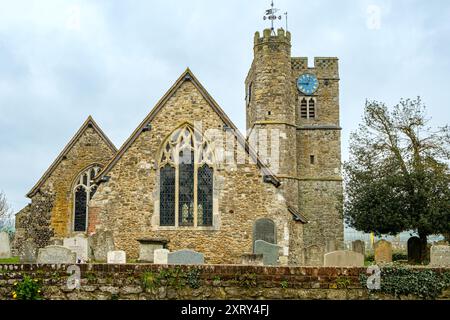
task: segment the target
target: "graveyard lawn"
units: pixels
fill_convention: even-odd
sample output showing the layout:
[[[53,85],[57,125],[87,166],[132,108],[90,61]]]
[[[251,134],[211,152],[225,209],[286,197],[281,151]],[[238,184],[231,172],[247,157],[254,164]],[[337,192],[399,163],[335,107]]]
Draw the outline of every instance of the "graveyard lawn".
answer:
[[[0,264],[16,264],[20,263],[20,261],[19,257],[13,257],[5,259],[0,259]]]

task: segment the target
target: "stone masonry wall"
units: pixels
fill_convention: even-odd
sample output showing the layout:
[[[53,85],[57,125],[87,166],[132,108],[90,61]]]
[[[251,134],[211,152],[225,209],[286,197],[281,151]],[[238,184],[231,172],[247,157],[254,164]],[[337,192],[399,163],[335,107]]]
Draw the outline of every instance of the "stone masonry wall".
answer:
[[[68,289],[67,282],[69,275],[67,271],[68,265],[0,265],[0,300],[13,300],[12,293],[15,289],[14,284],[20,281],[25,275],[37,280],[41,287],[43,299],[64,300],[159,300],[163,299],[174,300],[240,299],[249,300],[272,299],[324,299],[335,300],[356,299],[389,300],[397,298],[386,294],[369,292],[360,282],[360,274],[366,274],[366,268],[348,268],[264,267],[213,265],[205,266],[170,266],[141,264],[137,265],[121,265],[89,264],[79,265],[81,272],[81,287],[77,289]],[[450,291],[448,287],[438,299],[450,300]],[[448,272],[450,269],[432,269],[439,273]],[[419,299],[414,296],[401,296],[402,299]]]
[[[152,120],[152,130],[141,133],[108,174],[110,181],[101,184],[95,196],[89,204],[99,222],[98,228],[113,231],[116,247],[121,250],[125,250],[130,258],[138,259],[139,247],[138,238],[164,238],[170,241],[167,246],[171,251],[187,248],[204,253],[207,264],[238,263],[242,254],[252,252],[252,235],[254,222],[260,218],[271,218],[276,224],[277,243],[283,247],[283,252],[289,251],[289,223],[293,216],[287,211],[285,200],[278,189],[269,183],[264,183],[259,168],[247,160],[241,164],[228,165],[220,163],[214,167],[214,197],[216,201],[214,212],[214,226],[198,228],[188,227],[159,227],[159,205],[158,164],[162,144],[168,136],[182,124],[188,122],[204,134],[208,131],[215,130],[222,135],[224,123],[219,115],[215,112],[190,80],[185,80],[174,94]],[[212,141],[215,145],[216,157],[226,156],[222,149],[223,145],[218,141]],[[234,154],[238,152],[236,140],[233,136]]]
[[[87,168],[92,165],[97,164],[103,166],[113,157],[114,153],[98,133],[92,128],[88,126],[84,133],[67,154],[65,158],[54,171],[44,184],[45,187],[53,191],[55,198],[53,208],[51,214],[51,225],[54,231],[56,237],[65,237],[69,236],[72,230],[73,212],[73,190],[75,179]]]

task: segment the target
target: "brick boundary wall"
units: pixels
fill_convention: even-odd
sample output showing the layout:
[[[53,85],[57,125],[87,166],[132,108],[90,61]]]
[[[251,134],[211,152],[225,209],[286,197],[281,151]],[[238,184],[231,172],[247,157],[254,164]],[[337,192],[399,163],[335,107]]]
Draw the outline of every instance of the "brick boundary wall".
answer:
[[[115,265],[109,264],[79,264],[81,272],[81,287],[77,289],[68,289],[67,282],[69,275],[66,269],[71,265],[2,264],[0,268],[0,300],[11,300],[15,284],[27,275],[34,279],[40,279],[42,286],[42,293],[45,299],[89,300],[94,299],[106,300],[113,299],[149,300],[168,299],[186,300],[225,299],[235,300],[244,299],[248,300],[259,299],[324,299],[337,300],[360,299],[392,300],[396,298],[386,294],[370,292],[360,284],[360,274],[366,274],[366,268],[284,267],[264,267],[233,265],[171,266],[164,265],[138,264]],[[178,288],[169,278],[153,288],[145,288],[142,277],[173,273],[177,271],[186,276],[194,271],[200,272],[196,278],[200,287],[193,289],[188,283]],[[426,268],[439,273],[449,272],[450,268]],[[450,300],[450,293],[447,289],[439,299]],[[418,299],[413,296],[401,297],[401,299]]]

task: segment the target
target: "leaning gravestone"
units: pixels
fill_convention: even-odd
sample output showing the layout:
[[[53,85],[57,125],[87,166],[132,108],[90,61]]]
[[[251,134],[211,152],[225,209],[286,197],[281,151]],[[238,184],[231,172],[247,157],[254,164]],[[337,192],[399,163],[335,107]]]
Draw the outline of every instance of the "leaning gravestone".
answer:
[[[365,242],[361,240],[357,240],[352,242],[352,251],[362,254],[364,257],[365,253]]]
[[[63,246],[71,250],[76,253],[77,257],[78,260],[87,261],[89,258],[89,247],[88,240],[86,237],[82,236],[75,236],[77,237],[68,238],[64,238],[63,241]]]
[[[113,235],[111,231],[97,231],[96,233],[90,236],[88,241],[90,249],[90,257],[96,261],[101,262],[107,261],[107,254],[111,251],[115,251],[115,247]]]
[[[61,246],[47,246],[47,247],[39,249],[37,260],[37,264],[72,264],[76,263],[77,257],[76,253],[65,247]]]
[[[9,234],[5,232],[0,232],[0,259],[4,259],[11,258],[11,251],[9,238]]]
[[[124,251],[111,251],[107,253],[107,263],[110,264],[126,264],[126,252]]]
[[[421,261],[421,242],[420,238],[416,237],[412,237],[408,239],[407,243],[407,247],[408,263],[420,263]]]
[[[168,254],[168,264],[193,265],[202,264],[204,264],[204,255],[201,253],[192,250],[188,250],[184,249],[186,250],[181,250],[171,253]]]
[[[377,242],[376,241],[374,248],[375,263],[391,263],[392,261],[392,244],[389,242],[385,240],[381,240]]]
[[[35,263],[37,258],[38,249],[33,239],[29,238],[23,242],[22,246],[20,249],[19,254],[19,258],[21,263]]]
[[[254,226],[253,235],[253,243],[254,247],[257,240],[261,240],[274,244],[276,243],[275,234],[275,223],[270,219],[264,218],[256,221]]]
[[[277,245],[272,244],[262,240],[257,240],[255,243],[255,248],[254,253],[257,254],[262,254],[263,256],[263,261],[264,265],[269,265],[274,266],[278,265],[279,253],[281,247]]]
[[[334,251],[324,255],[324,267],[362,267],[364,266],[364,256],[360,253],[352,251]]]
[[[154,256],[153,263],[156,264],[168,264],[168,255],[170,252],[169,250],[165,249],[158,249],[154,250]]]
[[[430,254],[430,266],[450,267],[450,246],[440,245],[435,245],[431,247]]]

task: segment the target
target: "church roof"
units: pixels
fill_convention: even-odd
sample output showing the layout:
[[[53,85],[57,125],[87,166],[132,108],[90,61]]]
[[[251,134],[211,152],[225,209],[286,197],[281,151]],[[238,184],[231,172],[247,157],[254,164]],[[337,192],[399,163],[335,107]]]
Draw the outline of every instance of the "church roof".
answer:
[[[68,153],[78,140],[89,127],[92,127],[112,150],[117,153],[117,149],[111,141],[101,129],[90,115],[77,132],[65,147],[39,180],[32,189],[28,192],[26,196],[30,198],[34,196],[38,191],[39,189],[53,172],[60,163]]]
[[[257,164],[261,170],[264,177],[264,181],[272,183],[277,187],[280,185],[280,181],[264,163],[259,158],[257,154],[237,128],[217,103],[210,95],[193,74],[188,67],[185,72],[180,76],[174,84],[159,101],[156,105],[122,146],[116,154],[95,179],[97,183],[101,181],[102,177],[105,177],[127,150],[139,136],[142,131],[147,127],[166,103],[175,93],[185,81],[191,81],[207,102],[219,116],[226,126],[231,129],[238,141]]]

